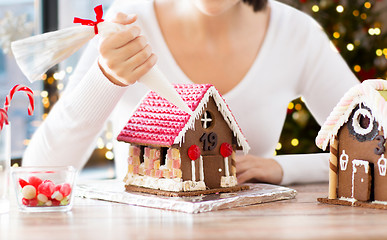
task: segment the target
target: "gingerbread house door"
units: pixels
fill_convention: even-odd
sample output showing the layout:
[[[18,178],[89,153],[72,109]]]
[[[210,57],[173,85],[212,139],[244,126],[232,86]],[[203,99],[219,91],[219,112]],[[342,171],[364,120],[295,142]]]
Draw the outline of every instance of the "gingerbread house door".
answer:
[[[353,168],[352,173],[352,197],[357,200],[362,201],[369,201],[371,197],[371,179],[372,181],[371,170],[370,165],[368,161],[360,160],[353,160],[352,163]]]
[[[224,163],[222,156],[218,155],[204,155],[203,158],[204,177],[204,181],[207,187],[211,189],[216,188],[220,188],[221,181],[221,177],[224,176],[224,166],[223,161]]]

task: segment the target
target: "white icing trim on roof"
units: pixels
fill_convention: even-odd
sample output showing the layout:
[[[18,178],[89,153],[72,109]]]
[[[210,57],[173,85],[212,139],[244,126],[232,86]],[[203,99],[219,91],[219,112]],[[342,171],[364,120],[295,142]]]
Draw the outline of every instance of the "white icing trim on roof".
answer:
[[[385,100],[378,91],[387,90],[387,81],[380,79],[376,80],[367,80],[351,88],[341,99],[335,107],[321,128],[316,139],[316,145],[321,149],[325,150],[329,142],[332,141],[337,134],[339,129],[347,122],[352,111],[358,104],[362,103],[369,108],[370,108],[375,119],[379,124],[379,130],[384,129],[384,137],[387,138],[387,105]]]
[[[237,139],[239,146],[243,147],[243,151],[246,155],[250,149],[250,147],[240,128],[226,103],[217,90],[213,85],[206,92],[191,116],[184,127],[174,141],[174,144],[179,144],[181,145],[184,141],[184,137],[188,129],[194,129],[195,125],[195,120],[199,119],[202,115],[203,111],[206,107],[210,97],[214,97],[213,98],[217,106],[219,111]]]

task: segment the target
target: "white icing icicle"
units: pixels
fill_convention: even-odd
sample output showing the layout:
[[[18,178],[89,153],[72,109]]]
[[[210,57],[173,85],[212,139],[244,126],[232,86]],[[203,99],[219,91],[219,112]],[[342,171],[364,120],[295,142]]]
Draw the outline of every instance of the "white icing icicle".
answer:
[[[200,181],[204,181],[204,172],[203,161],[203,157],[200,155],[199,161]]]
[[[191,160],[192,174],[192,181],[195,182],[196,180],[195,164],[195,161],[193,160]]]
[[[228,177],[230,176],[229,170],[228,157],[226,157],[224,158],[225,170],[225,176]]]

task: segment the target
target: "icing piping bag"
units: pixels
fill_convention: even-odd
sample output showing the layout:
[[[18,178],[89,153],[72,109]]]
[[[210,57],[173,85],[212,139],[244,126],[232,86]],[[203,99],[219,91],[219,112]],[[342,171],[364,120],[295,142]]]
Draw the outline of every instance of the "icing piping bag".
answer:
[[[98,34],[105,37],[114,32],[124,30],[127,26],[111,22],[105,21],[102,18],[103,13],[102,4],[94,8],[96,15],[96,21],[78,18],[74,18],[74,23],[81,23],[82,25],[42,34],[12,42],[11,46],[13,54],[18,65],[26,77],[32,82],[42,79],[42,75],[49,69],[55,65],[69,57],[95,36]],[[158,94],[189,114],[192,115],[192,111],[182,99],[172,85],[162,73],[155,65],[149,72],[142,77],[139,81]]]

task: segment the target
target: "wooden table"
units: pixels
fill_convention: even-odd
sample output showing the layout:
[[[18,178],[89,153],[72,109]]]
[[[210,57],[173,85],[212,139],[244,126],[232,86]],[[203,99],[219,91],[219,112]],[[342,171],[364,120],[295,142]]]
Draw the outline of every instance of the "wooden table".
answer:
[[[75,198],[75,204],[72,211],[68,213],[21,213],[13,206],[8,214],[0,215],[0,240],[19,239],[56,239],[178,239],[318,239],[358,239],[387,238],[387,210],[380,210],[320,204],[316,201],[317,197],[326,196],[328,189],[327,184],[306,185],[291,186],[298,191],[297,199],[269,203],[199,214],[191,214],[154,209],[80,198]]]

